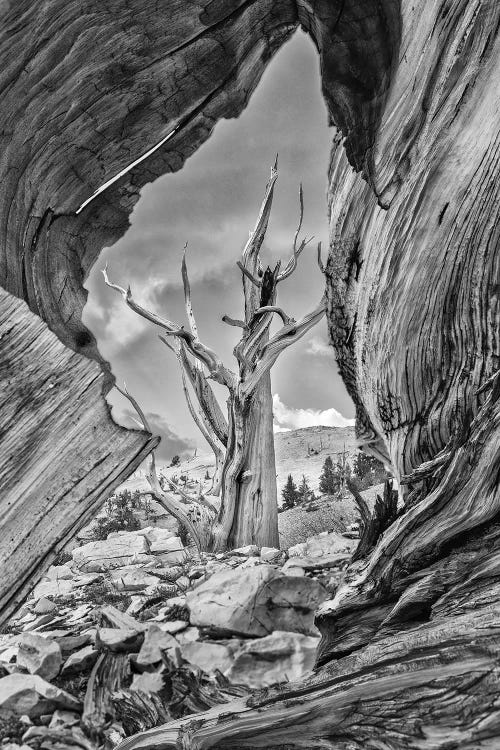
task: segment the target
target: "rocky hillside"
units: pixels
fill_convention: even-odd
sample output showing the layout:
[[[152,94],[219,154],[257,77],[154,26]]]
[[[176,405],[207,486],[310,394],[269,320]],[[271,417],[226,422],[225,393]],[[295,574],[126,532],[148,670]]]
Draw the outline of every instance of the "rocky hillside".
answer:
[[[356,451],[356,440],[353,427],[338,427],[314,426],[275,434],[275,444],[278,490],[279,496],[290,472],[298,482],[303,474],[307,476],[312,489],[317,490],[320,475],[325,458],[330,454],[335,461],[335,454],[341,453],[345,448],[351,461]],[[213,453],[204,451],[172,468],[166,465],[158,466],[162,472],[171,477],[187,475],[190,481],[206,484],[205,479],[207,471],[211,474],[214,468]],[[142,466],[120,487],[131,490],[147,488],[146,467]]]

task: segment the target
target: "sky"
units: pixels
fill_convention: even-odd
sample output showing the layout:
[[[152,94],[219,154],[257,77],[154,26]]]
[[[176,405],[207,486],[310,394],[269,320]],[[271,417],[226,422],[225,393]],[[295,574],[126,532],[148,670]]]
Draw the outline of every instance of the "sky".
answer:
[[[279,153],[279,173],[269,228],[261,254],[265,263],[289,259],[299,215],[298,200],[299,183],[303,184],[305,209],[302,233],[315,239],[303,252],[296,273],[280,285],[278,303],[295,319],[312,310],[320,300],[325,283],[316,263],[316,243],[321,240],[326,253],[328,233],[326,201],[327,169],[333,129],[328,127],[326,109],[321,97],[318,57],[310,40],[300,31],[274,57],[244,113],[237,119],[219,121],[211,138],[187,162],[179,173],[166,175],[145,187],[131,217],[131,228],[115,246],[103,250],[86,283],[89,294],[83,320],[96,336],[101,354],[109,361],[119,384],[124,382],[146,412],[153,431],[163,437],[157,454],[160,459],[209,449],[187,411],[176,358],[157,338],[161,331],[128,309],[120,295],[105,286],[101,270],[107,261],[110,279],[125,287],[130,284],[135,298],[140,304],[178,322],[186,324],[180,268],[183,245],[188,242],[188,263],[193,303],[201,340],[217,351],[226,365],[236,368],[232,352],[240,331],[221,322],[222,315],[243,318],[241,274],[235,266],[257,217],[272,162]],[[285,351],[271,371],[276,431],[321,424],[340,426],[353,423],[354,407],[340,379],[324,319],[299,342]],[[114,390],[108,395],[116,422],[133,427],[130,404]],[[223,405],[226,396],[221,386],[213,386]]]

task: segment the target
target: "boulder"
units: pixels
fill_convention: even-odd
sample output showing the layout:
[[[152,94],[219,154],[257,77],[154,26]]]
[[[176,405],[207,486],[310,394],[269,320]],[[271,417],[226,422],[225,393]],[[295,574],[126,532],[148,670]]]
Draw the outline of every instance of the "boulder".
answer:
[[[136,661],[139,665],[146,666],[156,664],[162,660],[162,651],[168,651],[172,657],[179,645],[175,638],[156,624],[151,624],[146,634]]]
[[[14,715],[27,715],[31,718],[50,713],[57,708],[61,708],[81,712],[81,705],[79,701],[68,693],[52,685],[37,675],[15,673],[0,679],[0,717],[6,717]]]
[[[140,569],[133,569],[119,576],[112,576],[111,579],[114,587],[119,591],[140,591],[145,589],[149,586],[157,587],[159,583],[158,578],[147,573]]]
[[[186,600],[190,615],[190,624],[222,634],[233,634],[254,637],[265,636],[276,630],[281,630],[317,635],[317,631],[314,625],[314,611],[328,596],[326,590],[316,581],[300,577],[285,576],[281,572],[269,565],[262,564],[257,567],[224,571],[216,574],[198,587],[187,594]]]
[[[25,632],[18,637],[18,646],[17,665],[28,670],[29,674],[37,675],[45,679],[50,680],[57,676],[60,670],[62,662],[61,650],[57,642],[46,638],[36,633]]]
[[[158,555],[164,564],[170,564],[181,563],[185,561],[187,557],[187,553],[179,537],[177,536],[173,536],[167,539],[152,543],[150,547],[151,553]]]
[[[210,674],[218,670],[224,673],[230,669],[234,660],[232,652],[226,645],[207,641],[188,641],[181,645],[181,653],[183,658],[192,665]]]
[[[351,554],[346,552],[343,553],[318,555],[314,557],[293,557],[289,558],[283,567],[283,572],[288,572],[288,571],[298,567],[306,571],[324,569],[336,567],[345,563],[351,559]]]
[[[71,569],[68,565],[61,565],[59,566],[50,566],[49,568],[43,577],[44,579],[53,580],[71,580],[73,576],[73,573]]]
[[[148,541],[145,536],[132,532],[126,532],[111,537],[104,541],[94,541],[73,549],[72,554],[74,562],[79,569],[84,572],[102,572],[122,567],[127,565],[150,561]]]
[[[319,638],[308,636],[293,632],[276,631],[265,637],[244,643],[242,647],[232,660],[225,672],[225,676],[233,683],[246,685],[251,689],[258,689],[284,682],[298,680],[307,672],[313,670]]]
[[[40,599],[40,598],[66,596],[72,593],[74,589],[74,584],[72,580],[60,579],[56,579],[54,580],[42,581],[34,588],[33,595],[36,601]]]
[[[231,554],[245,556],[249,557],[254,556],[259,556],[259,549],[257,545],[247,545],[233,550],[232,549]]]
[[[139,533],[144,535],[147,539],[152,552],[167,552],[171,550],[171,546],[167,544],[172,538],[177,538],[173,531],[164,528],[148,527],[144,529],[141,529]]]
[[[71,654],[63,666],[62,671],[63,675],[67,676],[84,671],[92,668],[97,660],[98,656],[98,652],[92,645],[88,645]]]
[[[266,562],[271,562],[276,560],[280,558],[282,553],[279,549],[272,547],[262,547],[260,554],[261,559]]]
[[[96,647],[100,650],[105,650],[113,652],[131,652],[138,649],[143,639],[143,633],[138,633],[137,630],[121,628],[99,628],[96,637]]]
[[[133,691],[139,691],[147,694],[160,692],[164,686],[164,680],[161,673],[153,672],[145,672],[142,674],[135,674],[129,689]]]
[[[350,540],[335,532],[322,532],[301,543],[293,546],[288,549],[289,558],[296,557],[315,558],[334,555],[341,553],[351,553],[357,545],[357,540]]]
[[[55,611],[56,607],[55,603],[45,597],[41,597],[33,608],[33,612],[38,615],[51,613]]]

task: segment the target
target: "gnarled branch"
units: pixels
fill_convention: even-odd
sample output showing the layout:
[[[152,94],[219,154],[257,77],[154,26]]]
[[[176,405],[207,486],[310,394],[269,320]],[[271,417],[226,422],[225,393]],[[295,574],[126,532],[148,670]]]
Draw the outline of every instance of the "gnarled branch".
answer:
[[[102,271],[106,285],[118,291],[123,297],[127,305],[138,314],[163,329],[167,335],[175,336],[183,340],[194,357],[207,367],[213,379],[229,388],[235,387],[236,376],[228,369],[224,365],[214,351],[205,345],[192,333],[187,331],[180,325],[162,317],[157,314],[147,310],[138,304],[133,298],[130,286],[126,290],[118,285],[111,282],[108,277],[107,264]]]
[[[269,371],[276,361],[281,352],[304,336],[306,332],[316,325],[325,314],[326,308],[326,296],[324,295],[316,308],[311,312],[304,316],[301,320],[290,322],[282,327],[263,347],[260,358],[253,370],[241,385],[240,388],[241,395],[246,398],[251,394],[258,383],[265,373]]]

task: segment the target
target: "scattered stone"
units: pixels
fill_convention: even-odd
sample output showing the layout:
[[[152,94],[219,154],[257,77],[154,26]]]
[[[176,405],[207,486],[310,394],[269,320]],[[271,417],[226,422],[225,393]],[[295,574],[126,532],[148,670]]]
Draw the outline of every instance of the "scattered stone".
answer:
[[[134,629],[110,628],[98,628],[96,638],[96,647],[100,650],[105,650],[115,652],[132,652],[138,650],[143,639],[143,634]]]
[[[143,596],[132,596],[130,604],[126,610],[126,614],[133,615],[138,614],[143,608],[146,602],[146,598]]]
[[[150,575],[139,569],[140,570],[131,571],[120,577],[112,577],[111,580],[114,587],[119,591],[140,591],[152,585],[157,586],[158,584],[158,579],[151,575]]]
[[[169,633],[164,631],[155,623],[150,625],[145,637],[136,661],[139,665],[146,666],[156,664],[162,660],[162,651],[168,651],[171,656],[179,646],[175,638]]]
[[[33,612],[38,615],[43,614],[53,613],[56,609],[56,604],[52,601],[44,597],[41,597],[33,608]]]
[[[261,559],[266,562],[271,562],[275,561],[280,558],[282,553],[279,549],[272,547],[262,547],[260,554]]]
[[[245,643],[232,661],[225,673],[226,677],[235,684],[243,684],[252,689],[259,689],[287,681],[297,680],[313,669],[315,661],[319,638],[308,636],[293,632],[276,631],[268,636]]]
[[[50,684],[37,675],[30,675],[17,673],[0,678],[0,716],[4,717],[15,714],[20,716],[25,714],[32,718],[37,717],[59,708],[81,712],[81,705],[79,701],[68,693]]]
[[[199,628],[195,627],[187,627],[185,630],[181,631],[176,634],[176,639],[180,645],[181,644],[199,640],[200,636],[200,632]]]
[[[91,644],[92,639],[89,633],[72,636],[70,635],[66,635],[55,637],[56,642],[59,644],[63,657],[88,645]]]
[[[314,625],[314,611],[328,596],[326,590],[317,582],[309,579],[284,576],[281,572],[269,565],[263,564],[254,568],[230,570],[216,574],[200,586],[187,594],[187,604],[192,624],[216,633],[241,635],[257,637],[267,635],[274,630],[283,630],[317,635],[317,631]]]
[[[178,588],[182,591],[186,591],[190,587],[191,583],[189,578],[186,576],[181,576],[181,577],[177,579],[176,584]]]
[[[208,641],[194,641],[181,644],[181,653],[183,658],[191,664],[208,673],[213,673],[217,670],[224,672],[230,669],[233,661],[233,655],[229,648],[225,645]]]
[[[135,563],[148,562],[150,558],[148,544],[145,536],[130,532],[110,537],[104,541],[95,541],[76,548],[72,552],[73,561],[79,569],[85,572],[103,572]]]
[[[72,580],[60,579],[54,579],[56,580],[43,581],[38,584],[33,591],[33,596],[37,601],[41,598],[67,596],[73,592],[74,588],[74,584]]]
[[[161,673],[153,672],[145,672],[139,675],[134,675],[132,683],[130,686],[130,690],[139,691],[146,693],[155,693],[161,691],[164,686],[164,681]]]
[[[284,573],[291,568],[299,567],[307,571],[324,569],[338,566],[350,560],[351,556],[349,553],[338,553],[336,554],[324,554],[313,557],[291,557],[285,564],[282,569]]]
[[[78,725],[80,721],[80,718],[78,714],[72,711],[68,711],[57,709],[52,716],[49,725],[49,729],[61,729],[65,727],[69,727]]]
[[[62,662],[61,650],[57,642],[34,633],[24,633],[19,636],[18,643],[19,649],[17,659],[17,665],[27,670],[33,675],[37,675],[49,681],[58,675]]]
[[[73,573],[71,569],[68,565],[61,565],[59,566],[51,566],[47,571],[44,576],[45,579],[52,580],[71,580],[73,577]]]
[[[171,551],[172,548],[170,540],[174,538],[180,540],[173,532],[167,529],[150,527],[147,529],[142,529],[141,533],[147,532],[145,535],[149,543],[151,552],[158,553]]]
[[[174,536],[161,542],[151,544],[151,552],[157,554],[163,563],[171,564],[184,562],[187,558],[187,553],[179,537],[178,536]]]
[[[157,569],[155,572],[158,576],[161,581],[165,581],[169,583],[175,583],[175,581],[183,575],[183,568],[179,566],[173,565],[169,567],[164,569]]]
[[[169,621],[158,624],[162,631],[173,635],[177,634],[184,630],[188,628],[188,622],[181,620],[172,620],[174,621]]]
[[[71,654],[62,667],[62,674],[66,676],[91,669],[97,660],[98,656],[98,652],[92,645],[88,645]]]
[[[233,550],[232,549],[231,554],[245,556],[245,557],[258,556],[259,554],[259,548],[255,545],[247,545]]]
[[[255,567],[261,564],[262,561],[257,557],[250,557],[238,566],[243,569],[248,568]]]

